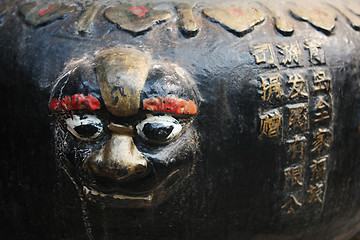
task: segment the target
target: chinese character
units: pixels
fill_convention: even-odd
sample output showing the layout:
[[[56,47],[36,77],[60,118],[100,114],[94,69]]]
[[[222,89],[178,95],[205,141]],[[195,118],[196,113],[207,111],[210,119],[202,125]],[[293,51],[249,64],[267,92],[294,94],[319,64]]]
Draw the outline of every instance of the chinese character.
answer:
[[[304,104],[298,104],[294,105],[288,105],[289,113],[289,121],[288,125],[287,130],[294,129],[306,130],[308,127],[308,119],[307,115],[308,109],[306,105]]]
[[[317,42],[313,40],[308,40],[304,42],[304,48],[309,51],[310,60],[309,60],[312,64],[316,65],[317,64],[324,64],[325,62],[324,52],[323,51],[320,44]]]
[[[315,118],[314,122],[317,122],[325,120],[330,118],[330,115],[328,110],[331,108],[329,104],[322,99],[321,98],[317,105],[315,111],[316,120]]]
[[[281,131],[282,117],[278,111],[274,111],[260,116],[261,122],[260,133],[261,131],[259,138],[261,138],[264,136],[271,138],[277,137],[281,135]]]
[[[291,43],[289,44],[277,45],[275,46],[279,49],[278,51],[280,54],[284,56],[284,57],[281,62],[284,65],[290,64],[294,61],[297,64],[301,63],[300,62],[300,57],[302,54],[300,49],[297,43],[295,44]]]
[[[331,79],[326,76],[325,72],[320,72],[314,75],[314,83],[313,90],[315,91],[324,90],[329,91],[330,87]]]
[[[279,78],[279,76],[273,76],[275,77],[271,77],[267,78],[261,77],[261,83],[260,87],[262,90],[261,95],[261,99],[264,101],[268,101],[272,98],[281,99],[281,86]]]
[[[290,199],[281,207],[281,209],[285,209],[285,214],[288,215],[292,215],[296,213],[295,210],[303,205],[294,197],[296,196],[290,195]]]
[[[307,200],[308,203],[312,203],[317,201],[321,203],[323,202],[321,195],[323,195],[323,191],[324,185],[323,183],[316,183],[315,186],[311,185],[310,184],[309,190],[307,190],[308,195]]]
[[[319,160],[313,160],[313,163],[314,164],[310,165],[311,173],[312,171],[312,176],[311,180],[314,181],[319,179],[323,179],[325,177],[326,171],[326,158],[323,158]]]
[[[271,64],[271,65],[275,63],[274,56],[274,52],[272,48],[272,45],[267,43],[263,43],[265,44],[262,44],[251,46],[251,54],[254,55],[256,63],[258,64],[262,63],[266,63]]]
[[[303,171],[303,167],[301,166],[294,166],[296,167],[291,167],[287,168],[284,170],[285,184],[285,190],[296,185],[302,186],[303,184],[304,176]]]
[[[303,159],[304,151],[304,147],[306,139],[307,140],[304,136],[300,137],[297,135],[296,134],[295,139],[291,140],[288,140],[287,143],[291,145],[289,149],[290,155],[291,153],[291,158],[292,160],[297,159]]]
[[[311,152],[315,152],[316,150],[319,154],[323,149],[328,148],[329,148],[330,144],[330,134],[329,130],[319,128],[317,132],[313,137],[314,141],[313,140]]]
[[[289,76],[288,84],[289,82],[291,85],[291,91],[288,97],[289,98],[293,98],[299,96],[308,97],[308,92],[304,78],[299,74],[296,74]]]

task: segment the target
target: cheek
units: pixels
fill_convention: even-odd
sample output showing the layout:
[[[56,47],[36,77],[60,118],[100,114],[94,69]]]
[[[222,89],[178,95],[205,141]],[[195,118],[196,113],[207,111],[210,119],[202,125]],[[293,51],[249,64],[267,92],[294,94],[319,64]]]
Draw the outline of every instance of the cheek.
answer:
[[[142,147],[141,151],[145,157],[147,157],[157,170],[167,170],[169,171],[175,169],[187,168],[195,163],[195,154],[197,149],[198,143],[197,137],[196,133],[193,128],[189,128],[179,138],[169,144],[164,146],[150,147]]]
[[[54,141],[55,153],[59,161],[66,164],[70,164],[73,168],[74,166],[78,172],[83,172],[83,163],[86,157],[93,152],[102,147],[103,143],[107,140],[102,140],[101,142],[93,143],[89,143],[80,141],[73,136],[70,132],[63,128],[59,122],[53,123],[53,135]]]

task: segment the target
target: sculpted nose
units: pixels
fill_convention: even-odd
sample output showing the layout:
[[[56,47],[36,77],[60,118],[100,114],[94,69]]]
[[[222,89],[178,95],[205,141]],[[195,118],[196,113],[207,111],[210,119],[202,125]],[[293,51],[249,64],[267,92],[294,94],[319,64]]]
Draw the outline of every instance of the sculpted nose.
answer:
[[[111,138],[103,147],[103,148],[94,152],[88,156],[84,163],[84,167],[96,175],[106,177],[114,180],[121,181],[132,179],[137,177],[146,173],[147,167],[147,161],[139,151],[133,141],[133,138],[130,136],[117,134],[113,134]]]

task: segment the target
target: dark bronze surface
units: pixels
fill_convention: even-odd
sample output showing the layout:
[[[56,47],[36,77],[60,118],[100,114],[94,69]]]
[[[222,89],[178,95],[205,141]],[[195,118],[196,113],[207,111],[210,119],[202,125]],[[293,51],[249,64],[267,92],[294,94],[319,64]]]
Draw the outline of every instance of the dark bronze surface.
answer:
[[[0,239],[350,239],[360,231],[360,163],[359,159],[360,119],[360,81],[359,76],[360,32],[360,5],[358,1],[301,2],[297,1],[231,1],[226,3],[181,1],[168,2],[154,1],[132,3],[128,1],[15,1],[1,0],[0,5],[0,77],[2,153],[0,172]]]

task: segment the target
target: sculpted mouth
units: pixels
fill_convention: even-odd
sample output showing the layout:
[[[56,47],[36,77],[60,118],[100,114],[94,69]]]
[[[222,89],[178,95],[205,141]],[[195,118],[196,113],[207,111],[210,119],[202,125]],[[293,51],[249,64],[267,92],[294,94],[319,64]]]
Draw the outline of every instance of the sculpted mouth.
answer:
[[[118,194],[111,194],[99,192],[95,190],[91,190],[85,186],[83,186],[83,190],[86,195],[90,195],[97,196],[105,198],[105,197],[109,197],[114,199],[125,200],[140,200],[151,201],[153,197],[153,194],[151,194],[147,196],[142,197],[130,196]]]
[[[117,192],[106,193],[95,189],[91,187],[83,186],[83,192],[88,199],[93,200],[103,200],[107,199],[117,201],[115,200],[124,201],[125,205],[126,203],[135,204],[137,203],[145,205],[150,205],[156,202],[158,202],[164,199],[167,191],[169,191],[173,185],[175,185],[181,177],[181,172],[178,168],[170,174],[163,180],[158,184],[151,190],[145,193],[143,192],[123,193],[119,191]]]

